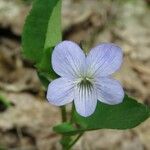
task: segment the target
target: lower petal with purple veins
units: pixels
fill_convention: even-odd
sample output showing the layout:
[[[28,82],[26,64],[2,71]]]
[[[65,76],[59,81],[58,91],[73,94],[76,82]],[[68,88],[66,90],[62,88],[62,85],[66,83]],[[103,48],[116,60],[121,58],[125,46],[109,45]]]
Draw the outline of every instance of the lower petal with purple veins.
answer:
[[[97,102],[97,96],[95,88],[91,85],[92,86],[88,85],[90,86],[82,85],[78,85],[75,87],[74,100],[76,110],[80,115],[85,117],[89,116],[94,113],[94,112],[96,108]]]

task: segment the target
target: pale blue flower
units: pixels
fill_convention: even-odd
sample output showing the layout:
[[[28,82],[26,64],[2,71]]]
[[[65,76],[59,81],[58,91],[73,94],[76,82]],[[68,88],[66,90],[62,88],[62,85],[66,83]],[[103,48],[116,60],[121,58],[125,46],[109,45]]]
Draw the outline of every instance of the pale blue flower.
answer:
[[[112,78],[110,75],[115,72],[119,69],[122,63],[123,55],[121,48],[114,44],[110,43],[104,43],[95,47],[91,50],[87,56],[84,53],[80,47],[76,44],[70,41],[63,41],[55,47],[52,56],[52,65],[54,70],[60,77],[50,83],[48,87],[47,98],[50,103],[55,105],[60,106],[70,103],[74,100],[75,107],[77,112],[82,116],[86,117],[91,115],[95,111],[98,100],[104,103],[112,105],[120,103],[123,101],[124,93],[123,89],[119,82]]]

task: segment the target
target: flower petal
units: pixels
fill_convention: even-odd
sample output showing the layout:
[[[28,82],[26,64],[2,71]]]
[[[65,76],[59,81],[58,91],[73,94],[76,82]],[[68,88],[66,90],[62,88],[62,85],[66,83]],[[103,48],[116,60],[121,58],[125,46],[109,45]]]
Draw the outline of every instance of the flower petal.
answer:
[[[89,73],[96,76],[107,76],[113,73],[119,69],[122,63],[123,55],[121,48],[120,48],[116,45],[112,43],[105,43],[96,47],[91,50],[87,57],[88,70],[88,74]]]
[[[59,75],[65,77],[77,77],[79,73],[84,69],[82,68],[85,63],[85,55],[82,50],[76,43],[69,41],[64,41],[60,43],[55,47],[55,48],[52,55],[52,65],[55,72]]]
[[[91,115],[95,111],[97,102],[97,96],[96,91],[93,87],[83,86],[78,85],[77,87],[76,85],[75,91],[74,98],[75,96],[74,100],[76,111],[82,116],[86,117]]]
[[[96,84],[98,99],[100,101],[104,103],[112,105],[121,103],[122,102],[124,97],[124,93],[123,89],[121,85],[117,80],[109,78],[99,78],[99,82],[98,79],[95,84]]]
[[[74,85],[72,81],[65,78],[59,78],[53,81],[49,84],[47,94],[47,98],[49,102],[49,103],[53,104],[57,106],[61,106],[71,102],[73,101],[73,97],[74,91],[73,93],[74,89]]]

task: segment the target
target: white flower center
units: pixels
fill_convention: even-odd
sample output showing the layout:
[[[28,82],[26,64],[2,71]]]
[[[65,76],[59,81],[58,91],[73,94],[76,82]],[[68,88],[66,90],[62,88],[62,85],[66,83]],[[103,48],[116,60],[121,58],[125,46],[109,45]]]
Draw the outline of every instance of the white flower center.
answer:
[[[93,80],[94,82],[93,78],[87,76],[83,76],[83,77],[78,78],[75,82],[76,85],[82,87],[92,87],[93,85]]]

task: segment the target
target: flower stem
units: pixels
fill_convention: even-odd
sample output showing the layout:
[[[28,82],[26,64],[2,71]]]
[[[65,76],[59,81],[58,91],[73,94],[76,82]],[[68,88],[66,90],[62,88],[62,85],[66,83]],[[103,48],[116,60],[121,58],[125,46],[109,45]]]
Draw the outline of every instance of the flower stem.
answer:
[[[62,122],[66,122],[67,121],[67,117],[66,106],[61,106],[61,110]]]
[[[67,122],[67,115],[66,106],[61,106],[60,109],[61,107],[61,112],[62,122]],[[64,135],[63,134],[61,139],[62,143],[61,141],[62,149],[65,150],[66,150],[65,145],[63,143],[65,139],[66,141],[66,136]]]
[[[69,137],[68,137],[64,135],[62,135],[61,143],[62,147],[63,150],[69,150],[73,147],[83,134],[83,132],[79,134],[75,139],[71,140],[71,143],[69,142]],[[66,106],[61,106],[61,110],[62,122],[67,122],[67,115]],[[72,124],[73,119],[73,115],[75,107],[73,103],[72,105],[72,109],[70,121]],[[65,141],[68,141],[68,143],[66,146],[66,142],[64,144],[64,140]]]
[[[70,150],[76,143],[81,137],[83,134],[84,133],[80,133],[72,142],[66,149],[66,150]]]
[[[73,116],[75,108],[74,102],[73,104],[72,102],[72,106],[70,119],[70,123],[73,123]]]

